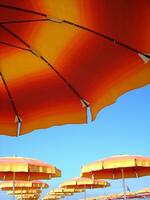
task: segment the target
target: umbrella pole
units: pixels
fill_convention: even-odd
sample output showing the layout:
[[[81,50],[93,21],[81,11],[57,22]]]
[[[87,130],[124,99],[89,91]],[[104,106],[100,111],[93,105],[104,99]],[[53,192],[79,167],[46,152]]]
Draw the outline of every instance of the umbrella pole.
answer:
[[[126,187],[125,183],[124,172],[123,168],[121,169],[122,177],[122,182],[124,195],[124,200],[126,200]]]
[[[21,189],[21,200],[22,200],[23,195],[22,192],[22,187]]]
[[[13,172],[13,200],[15,200],[15,172]]]
[[[86,189],[84,192],[84,200],[86,200]]]

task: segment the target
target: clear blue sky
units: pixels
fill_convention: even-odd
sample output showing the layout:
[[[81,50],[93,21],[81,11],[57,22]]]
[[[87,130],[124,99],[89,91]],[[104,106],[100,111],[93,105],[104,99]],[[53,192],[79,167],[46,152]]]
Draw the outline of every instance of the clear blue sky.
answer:
[[[76,125],[68,125],[51,128],[43,130],[35,131],[27,135],[16,138],[4,136],[0,136],[0,156],[11,156],[15,155],[19,156],[36,158],[52,164],[62,170],[62,178],[55,179],[47,181],[50,185],[50,189],[56,187],[66,179],[79,176],[81,166],[87,163],[106,157],[118,154],[125,154],[150,156],[150,84],[149,86],[129,92],[119,98],[116,103],[102,110],[99,114],[94,122],[88,124]],[[113,185],[109,188],[105,189],[93,190],[87,190],[87,196],[106,194],[113,192],[122,192],[121,180],[116,181],[110,181]],[[128,179],[126,182],[130,189],[134,190],[150,186],[150,177],[143,177],[145,178],[133,179]],[[68,199],[78,199],[84,195],[82,193]],[[0,194],[3,200],[8,199],[13,199],[4,194]],[[48,191],[46,189],[43,194]]]

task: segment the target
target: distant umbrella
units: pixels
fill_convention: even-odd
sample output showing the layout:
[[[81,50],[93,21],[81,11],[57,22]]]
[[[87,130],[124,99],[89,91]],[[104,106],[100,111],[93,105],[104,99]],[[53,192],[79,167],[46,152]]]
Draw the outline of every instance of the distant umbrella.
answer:
[[[95,180],[88,178],[75,178],[68,180],[61,184],[60,186],[61,188],[76,189],[84,189],[85,191],[85,200],[86,198],[86,189],[104,188],[109,186],[111,185],[107,182],[102,180]]]
[[[104,179],[122,179],[123,183],[124,195],[125,200],[126,198],[126,191],[125,178],[138,178],[138,177],[150,175],[150,157],[138,156],[121,155],[117,156],[114,156],[97,161],[83,166],[81,170],[81,177],[92,177],[95,179],[103,178]]]

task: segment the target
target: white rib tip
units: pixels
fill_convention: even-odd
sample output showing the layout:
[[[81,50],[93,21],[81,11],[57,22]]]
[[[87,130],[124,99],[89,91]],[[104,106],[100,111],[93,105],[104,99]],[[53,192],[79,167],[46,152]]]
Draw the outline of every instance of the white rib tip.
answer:
[[[49,20],[53,22],[60,23],[64,22],[62,21],[64,20],[52,17],[48,17]]]
[[[90,105],[89,102],[88,102],[85,100],[81,100],[82,107],[88,107]]]
[[[15,116],[15,118],[14,122],[17,123],[22,122],[22,120],[19,116],[19,119],[18,116]]]
[[[150,54],[147,54],[145,53],[145,55],[138,53],[139,57],[142,59],[145,64],[147,64],[149,62],[150,59]],[[147,55],[146,57],[145,55]],[[147,57],[148,56],[148,57]]]

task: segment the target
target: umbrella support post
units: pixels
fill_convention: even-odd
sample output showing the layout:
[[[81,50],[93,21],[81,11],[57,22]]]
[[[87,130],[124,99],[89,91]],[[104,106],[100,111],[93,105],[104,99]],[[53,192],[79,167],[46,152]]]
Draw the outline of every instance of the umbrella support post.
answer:
[[[84,192],[84,200],[86,200],[86,189]]]
[[[123,190],[124,196],[124,200],[126,200],[126,187],[125,183],[124,172],[123,168],[121,169],[122,179]]]
[[[15,200],[15,172],[13,172],[13,200]]]
[[[23,195],[22,192],[22,188],[21,190],[21,200],[22,200]]]

